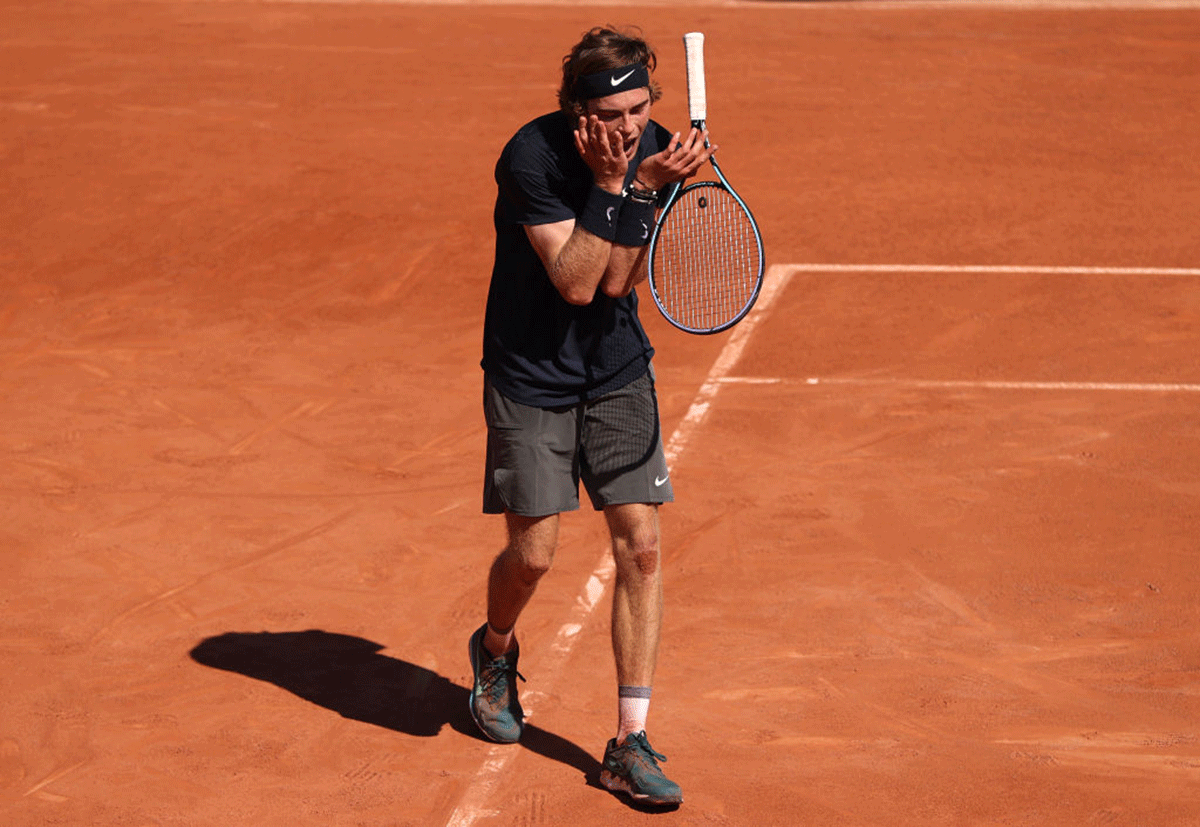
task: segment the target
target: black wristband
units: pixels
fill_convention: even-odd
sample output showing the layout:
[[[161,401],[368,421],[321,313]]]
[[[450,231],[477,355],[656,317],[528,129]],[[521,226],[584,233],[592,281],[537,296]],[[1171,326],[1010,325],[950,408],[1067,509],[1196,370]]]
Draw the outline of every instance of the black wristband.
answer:
[[[577,221],[578,225],[600,238],[612,242],[617,234],[618,217],[625,202],[623,196],[609,192],[593,185],[588,195],[582,212]]]
[[[622,245],[632,247],[644,246],[649,244],[655,221],[656,207],[655,203],[630,199],[624,206],[619,217],[615,238],[615,242]]]

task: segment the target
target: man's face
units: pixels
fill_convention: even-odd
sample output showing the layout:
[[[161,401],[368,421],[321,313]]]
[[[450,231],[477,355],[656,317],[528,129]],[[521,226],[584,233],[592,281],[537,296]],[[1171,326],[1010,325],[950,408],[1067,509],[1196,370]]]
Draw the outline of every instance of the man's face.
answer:
[[[632,160],[641,137],[649,121],[651,105],[649,88],[644,87],[590,100],[585,103],[585,114],[595,115],[607,130],[610,142],[614,149],[622,151],[628,159]]]

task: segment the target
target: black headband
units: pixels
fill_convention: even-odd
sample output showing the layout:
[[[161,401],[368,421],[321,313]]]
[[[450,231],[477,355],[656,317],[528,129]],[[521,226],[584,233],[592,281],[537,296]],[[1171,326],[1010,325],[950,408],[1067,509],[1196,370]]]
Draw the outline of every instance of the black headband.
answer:
[[[573,87],[575,97],[580,100],[587,100],[603,97],[620,92],[646,87],[650,85],[649,71],[645,65],[638,63],[579,77]]]

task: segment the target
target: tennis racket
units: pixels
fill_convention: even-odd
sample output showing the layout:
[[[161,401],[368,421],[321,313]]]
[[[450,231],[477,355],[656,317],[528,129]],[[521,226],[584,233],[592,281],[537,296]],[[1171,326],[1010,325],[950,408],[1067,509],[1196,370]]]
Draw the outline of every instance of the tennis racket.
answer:
[[[761,290],[764,272],[764,257],[761,233],[747,206],[730,185],[713,157],[709,160],[718,180],[698,181],[685,186],[676,181],[656,225],[648,250],[648,280],[655,302],[666,319],[681,330],[697,334],[712,334],[732,327],[750,311]],[[684,34],[690,121],[699,130],[705,129],[707,113],[702,32]]]

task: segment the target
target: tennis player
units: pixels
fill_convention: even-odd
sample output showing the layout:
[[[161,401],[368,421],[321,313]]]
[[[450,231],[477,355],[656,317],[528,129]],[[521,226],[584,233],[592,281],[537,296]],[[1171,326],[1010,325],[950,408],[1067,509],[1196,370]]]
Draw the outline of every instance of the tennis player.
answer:
[[[492,564],[488,577],[487,622],[470,637],[469,652],[474,673],[471,712],[482,732],[495,742],[517,742],[522,735],[523,713],[516,686],[519,649],[514,627],[554,557],[561,513],[578,509],[581,480],[595,510],[603,510],[611,536],[616,571],[611,629],[618,687],[618,731],[605,750],[601,783],[642,803],[677,806],[683,799],[679,787],[665,776],[645,731],[660,637],[662,594],[658,506],[674,499],[661,437],[651,360],[654,352],[640,322],[635,286],[645,278],[645,255],[664,187],[693,175],[712,153],[702,132],[670,133],[649,117],[662,92],[651,76],[657,60],[651,47],[635,33],[595,27],[564,57],[558,110],[523,125],[505,147],[496,166],[495,259],[487,301],[483,344],[484,408],[488,431],[483,510],[506,516],[507,544]]]

